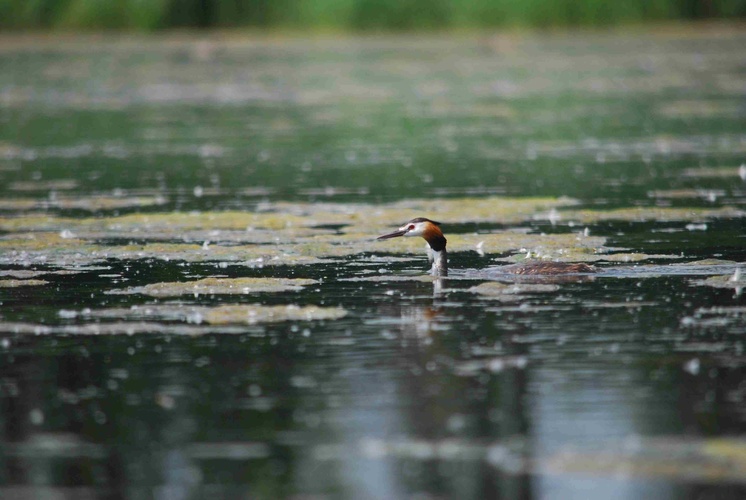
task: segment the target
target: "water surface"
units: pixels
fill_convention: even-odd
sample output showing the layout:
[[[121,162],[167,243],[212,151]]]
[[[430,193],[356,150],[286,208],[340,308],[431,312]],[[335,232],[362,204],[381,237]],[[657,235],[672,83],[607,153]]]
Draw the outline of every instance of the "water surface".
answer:
[[[726,27],[718,32],[683,31],[496,37],[381,37],[297,40],[222,37],[4,39],[0,51],[0,497],[250,498],[736,498],[746,495],[746,430],[743,333],[746,329],[744,223],[746,196],[746,37]],[[418,215],[441,221],[449,243],[451,276],[429,278],[423,241],[374,239]],[[516,279],[490,270],[525,257],[595,264],[598,275],[565,279]]]

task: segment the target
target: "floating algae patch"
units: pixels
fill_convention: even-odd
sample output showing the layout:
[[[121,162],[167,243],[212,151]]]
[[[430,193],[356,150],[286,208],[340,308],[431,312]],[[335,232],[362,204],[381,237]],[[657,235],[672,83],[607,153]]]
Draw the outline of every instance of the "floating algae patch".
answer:
[[[322,226],[340,226],[341,233],[378,234],[417,216],[428,216],[445,223],[490,223],[517,224],[535,220],[595,222],[609,220],[630,220],[697,221],[710,218],[744,217],[746,212],[731,207],[704,208],[638,207],[610,210],[570,209],[579,202],[568,198],[510,198],[493,196],[489,197],[441,198],[410,200],[380,205],[329,203],[269,203],[262,205],[261,211],[180,212],[133,214],[119,216],[76,218],[39,214],[9,217],[0,217],[0,230],[11,232],[34,231],[50,231],[55,232],[83,230],[94,232],[101,238],[137,238],[138,234],[165,234],[179,240],[184,231],[203,231],[230,230],[247,231],[262,229],[275,231],[278,238],[296,237],[298,228],[311,228],[318,232],[305,232],[301,236],[329,233]]]
[[[74,179],[56,179],[54,180],[17,181],[10,183],[8,187],[10,191],[21,191],[25,192],[38,191],[55,191],[72,190],[78,188],[79,182]]]
[[[295,236],[300,228],[314,228],[315,232],[325,232],[316,226],[337,225],[345,227],[344,232],[359,231],[358,223],[363,223],[367,229],[377,223],[388,226],[394,223],[398,224],[402,213],[437,213],[439,217],[450,222],[509,221],[517,222],[528,219],[534,212],[575,203],[567,199],[516,199],[491,197],[493,198],[468,198],[453,200],[417,200],[384,205],[326,204],[281,203],[264,204],[259,212],[220,211],[215,212],[132,214],[122,216],[87,218],[56,217],[48,215],[31,215],[23,217],[0,217],[0,228],[9,231],[29,231],[84,230],[101,233],[103,237],[132,237],[133,233],[172,235],[179,238],[185,231],[213,231],[226,230],[251,231],[264,229],[279,231],[275,236],[282,236],[286,231],[290,231],[286,236]]]
[[[155,259],[168,261],[203,262],[212,261],[229,262],[246,265],[253,267],[261,267],[271,265],[301,265],[318,263],[322,261],[315,256],[298,254],[292,246],[284,245],[269,246],[259,245],[248,245],[234,246],[155,243],[143,245],[130,245],[122,247],[100,247],[98,253],[103,257],[127,260],[134,259]]]
[[[635,252],[618,252],[610,253],[605,249],[599,249],[599,254],[584,253],[573,248],[561,249],[553,252],[541,247],[535,247],[525,253],[516,254],[509,257],[496,259],[498,262],[519,263],[523,263],[530,259],[536,259],[560,262],[574,262],[597,263],[601,262],[618,263],[639,263],[649,260],[676,259],[680,258],[680,255],[665,254],[650,254]]]
[[[729,268],[735,268],[742,264],[735,261],[729,260],[720,259],[713,258],[703,259],[693,261],[685,262],[676,264],[680,266],[703,267],[711,267],[717,270],[721,270]]]
[[[603,449],[565,449],[556,454],[538,458],[534,466],[538,471],[548,474],[580,474],[597,476],[670,478],[720,484],[724,481],[746,484],[746,440],[726,438],[682,440],[672,438],[637,438],[618,443],[607,443]]]
[[[68,270],[39,270],[17,269],[11,269],[9,270],[0,270],[0,277],[9,277],[24,280],[31,278],[36,278],[40,276],[51,275],[69,275],[78,274],[78,271]]]
[[[252,212],[246,211],[220,211],[216,212],[181,212],[138,214],[131,214],[103,220],[106,229],[148,231],[156,230],[177,231],[193,229],[206,229],[249,230],[253,228],[277,230],[284,230],[299,227],[306,227],[314,225],[312,221],[286,213],[277,213],[273,211]],[[94,223],[88,219],[87,222]]]
[[[222,305],[213,307],[205,306],[165,305],[154,305],[134,306],[130,308],[116,308],[85,311],[80,317],[103,318],[133,321],[149,321],[156,320],[185,322],[191,324],[232,325],[247,325],[293,321],[334,320],[344,317],[347,313],[345,309],[338,307],[300,306],[292,304],[267,306],[263,305]]]
[[[481,462],[485,461],[494,468],[510,474],[532,474],[575,479],[580,475],[587,477],[606,477],[618,480],[628,478],[664,478],[713,484],[746,484],[746,440],[739,438],[689,438],[636,436],[620,440],[598,440],[591,443],[560,447],[551,453],[536,454],[529,440],[517,436],[487,444],[455,438],[439,440],[366,439],[360,442],[357,453],[364,457],[378,459],[393,457],[419,461],[450,460]],[[508,369],[523,369],[528,364],[523,356],[499,358],[465,366],[462,374],[466,376],[486,370],[499,372]],[[458,366],[455,373],[462,375]]]
[[[79,239],[62,237],[57,233],[41,232],[43,233],[33,233],[11,234],[0,237],[0,264],[29,266],[34,265],[39,265],[59,267],[74,271],[89,267],[93,263],[103,261],[108,257],[101,251],[101,247]]]
[[[41,214],[0,218],[0,229],[10,233],[0,237],[0,263],[16,265],[42,264],[70,268],[108,259],[151,259],[192,262],[223,261],[255,266],[313,264],[323,259],[348,257],[373,250],[383,253],[406,254],[422,253],[422,240],[409,238],[374,243],[376,236],[400,224],[409,217],[425,215],[441,220],[444,224],[485,222],[511,224],[529,223],[535,220],[596,222],[602,220],[683,220],[700,221],[715,217],[741,217],[744,212],[729,208],[708,209],[650,208],[641,207],[612,210],[557,210],[575,205],[577,201],[566,198],[506,198],[505,197],[411,200],[379,205],[331,203],[263,203],[259,211],[181,212],[137,214],[118,216],[72,218]],[[589,262],[602,260],[623,262],[638,261],[652,257],[642,254],[616,255],[604,246],[606,238],[588,235],[586,231],[555,234],[527,234],[523,231],[506,231],[488,234],[461,234],[447,233],[450,252],[476,251],[481,254],[490,253],[529,252],[534,257],[556,260]]]
[[[346,311],[342,308],[336,307],[302,306],[292,305],[265,306],[225,305],[208,309],[204,317],[206,322],[210,324],[237,324],[245,323],[249,324],[291,321],[332,320],[340,319],[346,315]]]
[[[498,356],[485,359],[470,360],[454,364],[454,373],[459,376],[473,376],[478,374],[483,371],[494,373],[498,373],[510,369],[524,369],[528,364],[528,358],[525,356]]]
[[[630,221],[637,222],[646,221],[669,222],[677,221],[688,222],[701,222],[709,219],[728,218],[741,218],[746,216],[746,211],[731,207],[709,208],[695,208],[653,207],[632,207],[608,210],[592,210],[588,209],[578,210],[569,210],[561,212],[561,219],[586,224],[603,221]]]
[[[313,264],[373,251],[391,254],[424,256],[425,243],[419,238],[401,238],[384,242],[375,242],[375,234],[357,232],[353,233],[335,234],[325,230],[309,235],[306,228],[297,236],[291,231],[276,231],[278,241],[261,244],[213,244],[206,240],[201,242],[147,242],[140,244],[103,244],[103,239],[87,240],[77,231],[11,233],[0,237],[0,258],[0,263],[18,265],[41,264],[60,267],[83,266],[109,259],[125,260],[148,259],[191,262],[221,261],[252,266],[291,265]],[[487,234],[452,234],[448,236],[450,252],[476,251],[482,254],[489,253],[529,252],[534,258],[547,258],[552,260],[593,262],[601,260],[626,262],[643,260],[650,257],[643,254],[627,254],[616,256],[603,246],[607,240],[603,237],[586,236],[582,233],[530,234],[523,232],[502,232]],[[510,260],[520,260],[522,256],[514,256]]]
[[[660,190],[650,191],[647,193],[648,197],[658,199],[702,199],[713,202],[727,194],[724,190],[702,189],[672,189],[670,190]]]
[[[324,234],[334,234],[334,231],[326,229],[295,227],[284,231],[250,228],[242,230],[226,229],[206,229],[164,230],[133,233],[129,230],[115,231],[117,230],[101,231],[82,229],[76,229],[73,235],[81,239],[115,242],[119,241],[126,242],[134,240],[141,243],[159,242],[166,243],[233,244],[283,244],[292,243],[303,238],[308,238]]]
[[[266,212],[221,211],[217,212],[184,212],[142,213],[103,217],[87,217],[77,218],[38,214],[12,217],[0,217],[0,229],[7,231],[55,231],[83,229],[111,235],[111,237],[119,237],[124,234],[134,238],[139,233],[152,234],[162,232],[177,235],[184,230],[250,230],[254,228],[280,230],[296,227],[313,226],[313,222],[305,218],[282,213]]]
[[[627,161],[640,155],[649,156],[662,154],[667,156],[723,153],[734,154],[746,152],[746,148],[737,134],[720,134],[715,142],[709,134],[682,136],[673,136],[665,134],[655,136],[620,138],[602,138],[563,140],[545,140],[533,144],[533,152],[542,157],[551,157],[565,159],[588,157],[602,158],[606,161]]]
[[[318,280],[308,279],[270,278],[247,278],[207,278],[195,281],[181,282],[172,282],[156,283],[138,287],[132,287],[120,290],[110,290],[107,294],[141,294],[156,297],[163,297],[185,295],[225,295],[262,293],[273,292],[300,291],[305,286],[318,283]]]
[[[703,307],[699,308],[694,312],[697,314],[721,314],[738,316],[742,316],[746,317],[746,305],[741,306],[723,306]]]
[[[290,243],[271,245],[208,245],[153,243],[144,245],[134,245],[122,247],[104,247],[101,251],[106,251],[107,258],[128,259],[140,259],[145,258],[167,260],[182,260],[188,262],[199,262],[214,261],[229,262],[256,267],[279,265],[305,265],[332,261],[327,258],[334,256],[339,257],[353,255],[360,251],[356,247],[335,245],[324,243],[319,243],[315,245],[306,245],[295,243]]]
[[[41,201],[35,199],[27,198],[8,198],[4,199],[0,199],[0,210],[7,210],[22,211],[38,209],[41,207]]]
[[[7,231],[55,231],[84,229],[117,235],[165,231],[169,234],[177,234],[186,230],[237,230],[268,229],[282,232],[296,228],[339,225],[343,232],[360,231],[361,226],[368,228],[379,226],[385,228],[403,223],[402,213],[405,219],[425,215],[450,223],[489,222],[514,223],[530,220],[536,213],[569,206],[576,205],[577,201],[567,198],[510,198],[493,196],[489,197],[440,198],[409,200],[380,205],[332,203],[295,203],[283,202],[262,204],[258,211],[174,212],[162,213],[130,214],[119,216],[74,218],[40,214],[35,214],[19,217],[0,217],[0,229]]]
[[[156,322],[140,321],[118,321],[114,322],[101,322],[64,325],[46,325],[30,323],[0,322],[0,332],[5,333],[25,335],[131,335],[142,334],[185,335],[192,336],[212,333],[231,334],[241,334],[246,332],[245,327],[239,326],[234,327],[184,324],[165,324]]]
[[[743,164],[739,167],[707,167],[689,168],[682,171],[680,175],[684,177],[701,178],[724,178],[739,177],[741,180],[746,181],[746,164]]]
[[[480,222],[505,223],[517,223],[529,220],[537,213],[578,204],[577,200],[565,197],[553,198],[517,198],[490,196],[486,197],[438,198],[405,200],[381,205],[317,203],[308,204],[294,203],[280,203],[270,204],[272,210],[313,218],[319,224],[338,224],[343,225],[342,231],[359,231],[362,224],[365,228],[377,227],[381,230],[389,229],[393,225],[397,226],[414,217],[427,216],[445,223],[476,223]]]
[[[228,262],[252,266],[313,264],[321,261],[316,256],[302,255],[291,246],[285,245],[221,245],[178,243],[152,243],[140,245],[107,245],[90,242],[71,236],[64,237],[57,233],[41,232],[37,233],[10,234],[0,238],[0,264],[23,265],[39,264],[74,269],[89,266],[93,263],[105,261],[109,259],[124,260],[151,259],[170,261],[201,262],[213,261]]]
[[[309,264],[320,262],[319,258],[346,257],[376,249],[383,252],[405,254],[422,253],[425,244],[419,239],[401,239],[384,243],[373,243],[377,234],[357,231],[340,234],[331,233],[328,229],[315,230],[306,228],[297,231],[293,228],[273,231],[274,237],[264,230],[260,238],[265,244],[213,244],[208,240],[191,243],[151,242],[140,244],[102,244],[109,237],[115,237],[119,241],[127,237],[137,238],[140,233],[131,228],[129,232],[119,226],[108,232],[102,228],[90,235],[95,239],[85,240],[86,233],[75,227],[61,229],[49,224],[54,218],[40,217],[31,219],[32,224],[39,223],[36,232],[10,233],[0,238],[0,249],[10,250],[0,254],[0,262],[11,264],[43,263],[49,265],[69,266],[71,262],[83,264],[106,259],[139,259],[182,260],[188,262],[219,261],[248,263],[252,265]],[[605,242],[604,238],[565,234],[549,235],[530,235],[518,233],[500,233],[488,235],[449,235],[449,247],[453,251],[476,250],[480,243],[486,252],[506,252],[524,247],[574,248],[576,252],[591,254]],[[150,228],[148,233],[166,237],[165,230]],[[171,227],[170,232],[175,235],[176,230]],[[233,236],[234,242],[242,238]]]
[[[80,219],[35,213],[19,216],[0,216],[0,230],[12,233],[39,232],[60,232],[64,230],[69,230],[80,225],[80,221],[85,219]]]
[[[703,100],[678,100],[662,104],[657,107],[657,113],[668,118],[712,118],[717,117],[726,118],[733,118],[741,116],[744,114],[740,101],[732,101],[722,100],[714,101],[701,99]]]
[[[692,284],[700,286],[706,286],[716,288],[733,289],[740,293],[741,290],[746,287],[746,273],[739,268],[731,275],[726,275],[712,276],[702,280],[696,280],[692,281]]]
[[[0,279],[0,288],[13,288],[27,286],[41,286],[49,284],[49,282],[45,280],[37,279]]]
[[[54,197],[46,199],[22,198],[8,198],[0,199],[0,210],[29,210],[60,209],[73,209],[94,212],[98,211],[128,208],[138,208],[162,205],[167,204],[167,198],[160,196],[147,197],[139,196],[107,196],[98,195],[94,196],[66,197]]]
[[[557,234],[527,234],[519,232],[503,232],[488,234],[472,234],[462,235],[456,234],[448,237],[450,251],[480,250],[485,253],[504,253],[517,250],[532,249],[532,254],[552,254],[552,256],[564,254],[565,258],[570,258],[570,251],[582,255],[595,255],[598,250],[603,247],[606,242],[606,237],[586,236],[582,234],[563,233]]]
[[[87,241],[79,239],[69,232],[57,232],[43,231],[39,232],[10,233],[0,237],[0,249],[21,251],[48,250],[54,251],[59,248],[74,247],[79,247],[91,244]]]

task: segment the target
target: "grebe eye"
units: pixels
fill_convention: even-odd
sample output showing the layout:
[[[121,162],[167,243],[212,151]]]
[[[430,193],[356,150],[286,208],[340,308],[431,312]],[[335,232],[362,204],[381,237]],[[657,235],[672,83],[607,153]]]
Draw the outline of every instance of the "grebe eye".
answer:
[[[409,231],[411,231],[415,229],[415,226],[414,225],[410,225],[408,228]]]

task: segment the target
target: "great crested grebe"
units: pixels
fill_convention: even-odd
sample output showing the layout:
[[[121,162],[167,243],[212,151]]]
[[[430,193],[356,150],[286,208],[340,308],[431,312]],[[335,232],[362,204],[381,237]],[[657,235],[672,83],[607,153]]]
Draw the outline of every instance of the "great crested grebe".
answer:
[[[419,217],[411,220],[395,231],[378,237],[379,240],[405,236],[409,237],[420,236],[425,239],[428,244],[428,256],[432,266],[430,273],[435,276],[447,276],[448,272],[446,245],[447,241],[440,228],[440,223],[423,217]],[[523,275],[551,275],[596,273],[596,268],[584,263],[573,263],[542,261],[538,260],[519,264],[503,266],[498,269],[500,273]]]

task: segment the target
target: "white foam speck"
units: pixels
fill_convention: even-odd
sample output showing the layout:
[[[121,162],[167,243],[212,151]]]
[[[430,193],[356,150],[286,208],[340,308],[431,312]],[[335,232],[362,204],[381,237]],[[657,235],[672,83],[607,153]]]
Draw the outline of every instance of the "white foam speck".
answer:
[[[684,365],[683,369],[689,373],[693,375],[697,375],[700,370],[700,360],[697,358],[692,358],[691,360],[687,361]]]
[[[35,425],[39,425],[43,424],[45,419],[43,411],[40,409],[36,408],[29,411],[29,416],[31,423]]]

